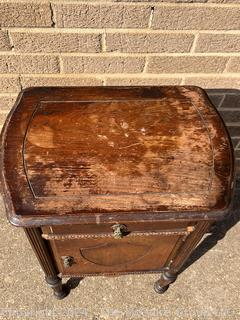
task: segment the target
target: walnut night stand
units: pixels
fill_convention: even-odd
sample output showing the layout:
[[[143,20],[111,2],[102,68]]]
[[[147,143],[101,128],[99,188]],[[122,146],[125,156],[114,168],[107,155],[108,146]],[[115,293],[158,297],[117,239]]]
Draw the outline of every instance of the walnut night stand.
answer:
[[[1,151],[0,160],[2,192],[9,221],[16,226],[23,227],[45,274],[47,283],[52,287],[57,298],[64,298],[68,292],[61,282],[61,277],[82,277],[96,275],[120,275],[132,273],[161,273],[160,279],[153,285],[156,292],[163,293],[176,278],[180,269],[212,224],[228,214],[233,190],[233,153],[229,137],[221,118],[203,90],[197,87],[185,86],[163,87],[92,87],[30,88],[22,91],[7,119],[1,135]]]

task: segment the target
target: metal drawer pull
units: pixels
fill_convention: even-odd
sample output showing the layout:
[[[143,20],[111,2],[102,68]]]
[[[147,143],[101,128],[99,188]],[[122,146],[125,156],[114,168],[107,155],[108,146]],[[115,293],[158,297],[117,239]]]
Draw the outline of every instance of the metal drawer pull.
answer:
[[[119,239],[123,238],[123,236],[127,234],[127,229],[126,225],[120,224],[116,224],[112,226],[113,232],[113,236],[115,239]]]
[[[61,256],[61,258],[63,261],[64,268],[68,268],[72,266],[74,262],[74,258],[71,256]]]

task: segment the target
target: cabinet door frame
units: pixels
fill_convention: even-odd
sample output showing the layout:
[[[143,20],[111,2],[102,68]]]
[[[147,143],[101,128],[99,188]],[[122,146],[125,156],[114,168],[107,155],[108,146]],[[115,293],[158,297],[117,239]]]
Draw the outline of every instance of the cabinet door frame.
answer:
[[[113,239],[112,234],[109,233],[105,234],[63,234],[45,233],[41,236],[49,241],[49,242],[54,259],[61,277],[104,275],[118,274],[141,273],[157,273],[166,270],[171,263],[188,236],[188,235],[194,231],[194,227],[187,227],[187,228],[146,232],[132,232],[127,236],[122,239],[117,240]],[[129,267],[123,263],[122,268],[118,266],[117,268],[113,265],[109,265],[109,267],[95,268],[95,269],[89,264],[91,272],[80,272],[81,268],[80,267],[79,260],[83,263],[83,260],[79,259],[80,254],[80,250],[98,246],[104,243],[115,243],[121,246],[121,243],[129,242],[137,245],[140,241],[137,239],[141,239],[140,243],[144,243],[144,239],[151,239],[153,250],[156,254],[159,246],[160,247],[168,245],[167,250],[165,249],[165,255],[159,261],[159,266],[151,267],[151,261],[147,261],[148,257],[146,257],[146,264],[148,267],[138,269],[137,262],[131,261]],[[74,266],[71,271],[71,267],[66,269],[63,266],[62,256],[67,256],[69,255],[76,259],[78,266]],[[168,240],[174,237],[173,243]],[[163,240],[167,239],[165,244]],[[48,230],[52,230],[50,226]],[[79,246],[78,250],[75,246]],[[76,249],[72,250],[73,246]],[[131,270],[131,263],[133,268]]]

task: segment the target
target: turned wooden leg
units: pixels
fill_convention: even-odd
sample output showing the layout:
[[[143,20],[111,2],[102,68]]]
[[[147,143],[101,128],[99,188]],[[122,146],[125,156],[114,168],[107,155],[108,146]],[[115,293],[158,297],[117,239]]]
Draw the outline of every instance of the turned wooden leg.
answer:
[[[196,226],[194,231],[190,233],[187,237],[183,238],[182,244],[179,248],[178,252],[175,252],[174,256],[171,257],[172,262],[169,270],[165,270],[162,274],[159,280],[155,282],[154,286],[154,290],[158,293],[164,293],[169,287],[169,285],[175,281],[183,265],[187,260],[192,253],[203,236],[209,229],[211,222],[205,221],[200,221]]]
[[[48,285],[52,288],[54,292],[54,296],[59,299],[62,299],[68,295],[69,291],[66,286],[62,285],[62,279],[57,276],[58,274],[57,270],[48,248],[46,241],[42,238],[41,233],[41,228],[25,228],[24,230],[33,249],[45,274],[45,278]]]
[[[155,282],[154,287],[155,292],[159,293],[160,294],[164,293],[169,287],[169,284],[173,283],[177,278],[177,274],[173,273],[172,273],[169,271],[164,271],[161,275],[160,279],[159,280]]]
[[[54,296],[58,299],[62,299],[68,295],[69,291],[66,286],[62,285],[62,279],[57,276],[46,276],[45,281],[46,279],[47,284],[52,288],[54,292]]]

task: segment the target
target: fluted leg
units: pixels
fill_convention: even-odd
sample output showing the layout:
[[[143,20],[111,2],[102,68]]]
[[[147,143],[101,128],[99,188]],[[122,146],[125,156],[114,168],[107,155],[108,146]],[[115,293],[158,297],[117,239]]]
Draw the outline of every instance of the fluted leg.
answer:
[[[62,280],[58,277],[58,273],[53,260],[51,257],[46,241],[41,237],[41,229],[39,228],[25,228],[24,230],[33,249],[45,274],[45,278],[48,285],[52,288],[54,292],[54,296],[59,299],[63,299],[68,293],[67,287],[63,286],[62,284]]]

